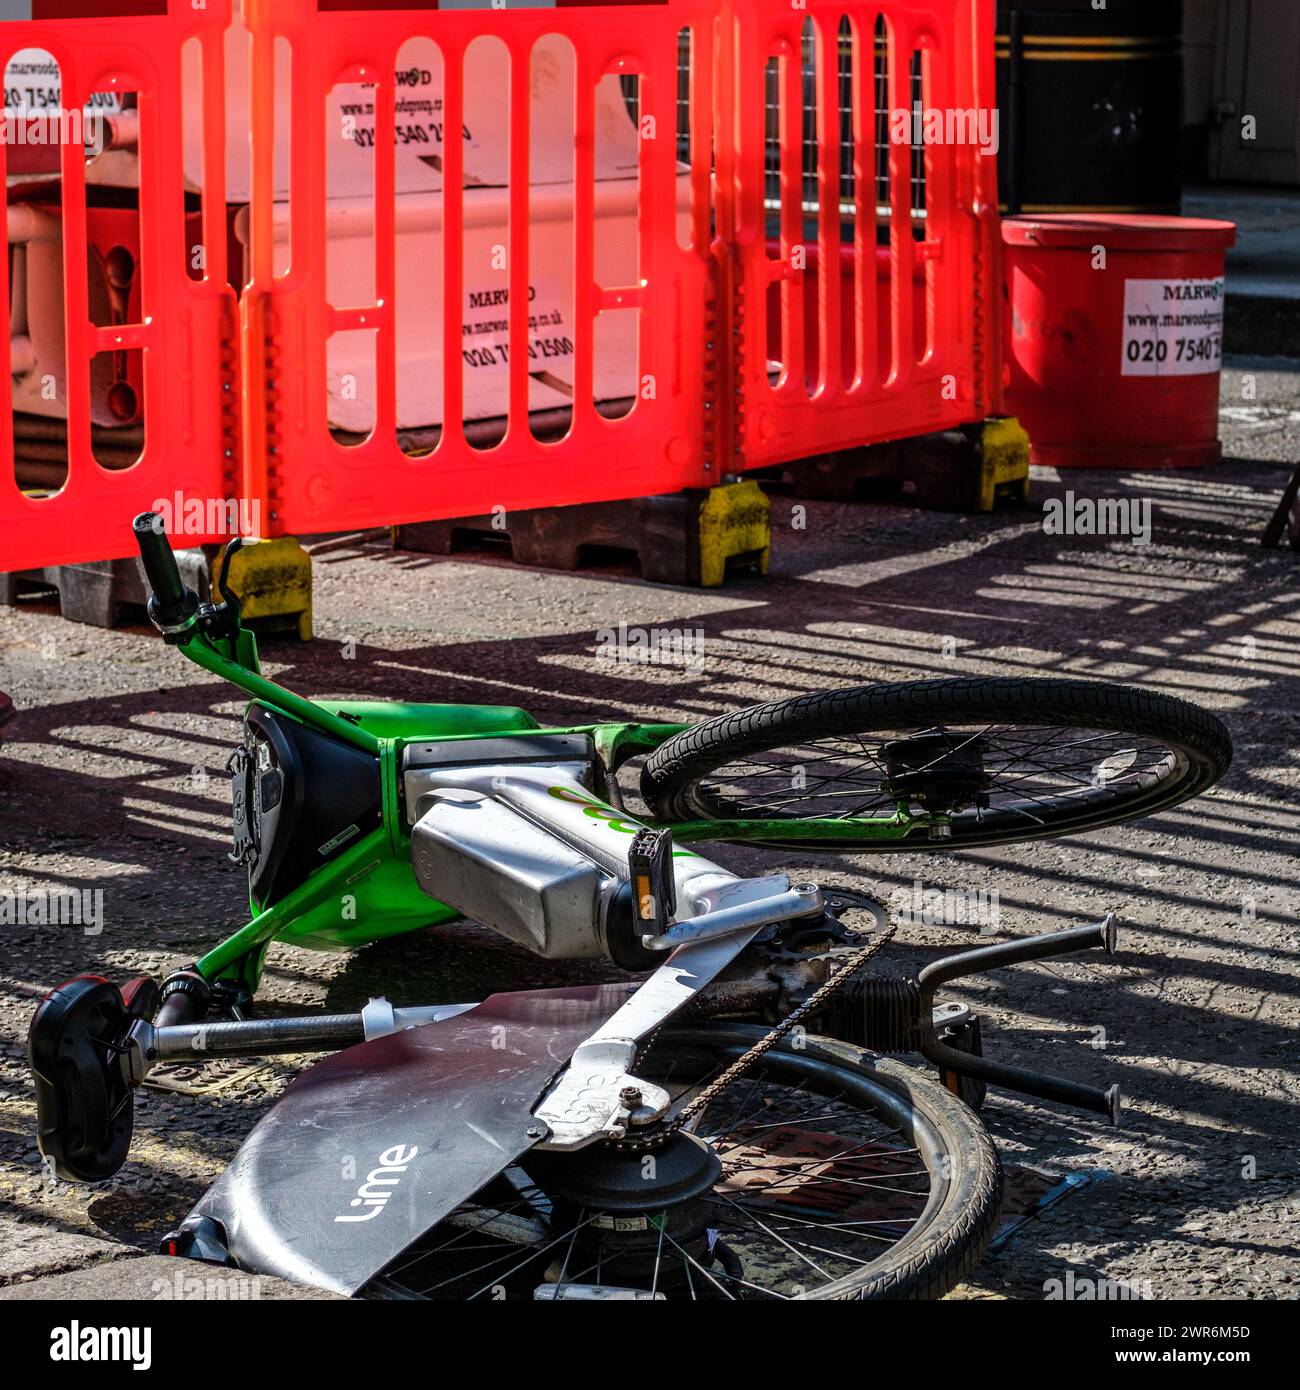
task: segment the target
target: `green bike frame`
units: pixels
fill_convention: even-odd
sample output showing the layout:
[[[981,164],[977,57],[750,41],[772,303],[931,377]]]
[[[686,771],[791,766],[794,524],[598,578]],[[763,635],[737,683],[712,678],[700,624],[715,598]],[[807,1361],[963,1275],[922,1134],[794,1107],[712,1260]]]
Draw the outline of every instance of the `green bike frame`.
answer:
[[[261,676],[255,635],[238,627],[231,636],[218,637],[197,629],[175,640],[189,660],[245,691],[253,701],[376,757],[380,767],[382,820],[379,826],[312,874],[305,882],[261,910],[250,900],[251,920],[195,962],[200,975],[255,991],[267,947],[273,939],[316,949],[347,950],[459,917],[457,910],[431,899],[419,886],[411,865],[410,833],[401,802],[402,749],[411,742],[483,739],[503,735],[585,734],[591,737],[597,756],[610,776],[629,758],[649,752],[689,725],[673,723],[604,723],[544,729],[526,710],[510,706],[309,700]],[[908,815],[905,809],[874,819],[753,819],[670,823],[629,819],[625,813],[592,795],[584,813],[608,822],[611,830],[632,835],[642,824],[670,824],[676,844],[710,841],[788,845],[815,841],[857,844],[901,839],[929,819]]]

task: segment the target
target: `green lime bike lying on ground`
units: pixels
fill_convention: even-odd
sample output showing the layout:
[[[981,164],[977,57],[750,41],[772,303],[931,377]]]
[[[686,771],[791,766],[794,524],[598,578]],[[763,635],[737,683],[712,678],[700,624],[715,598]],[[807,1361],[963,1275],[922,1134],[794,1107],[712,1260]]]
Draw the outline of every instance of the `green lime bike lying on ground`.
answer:
[[[993,1230],[1001,1194],[996,1155],[974,1111],[988,1082],[1117,1117],[1119,1093],[985,1059],[977,1019],[962,1003],[935,1003],[935,990],[959,975],[1115,942],[1114,920],[940,958],[912,980],[865,970],[895,930],[865,895],[776,875],[740,878],[699,852],[709,842],[845,853],[952,850],[1070,834],[1153,814],[1206,790],[1229,766],[1231,743],[1219,720],[1185,701],[1132,688],[1074,680],[961,678],[821,691],[692,725],[617,723],[544,729],[522,708],[307,700],[264,678],[222,565],[215,605],[185,589],[157,517],[135,519],[155,625],[192,660],[250,695],[242,745],[231,756],[235,859],[249,872],[251,921],[163,983],[78,976],[45,997],[30,1030],[42,1148],[62,1177],[107,1180],[129,1156],[135,1090],[157,1064],[240,1055],[328,1052],[289,1089],[163,1249],[366,1296],[569,1299],[928,1297],[943,1292],[977,1260]],[[477,1003],[395,1006],[377,999],[356,1015],[251,1018],[263,958],[272,941],[344,950],[461,916],[485,924],[546,959],[603,959],[629,973],[617,984],[497,994]],[[940,1080],[885,1056],[911,1052],[931,1060]]]

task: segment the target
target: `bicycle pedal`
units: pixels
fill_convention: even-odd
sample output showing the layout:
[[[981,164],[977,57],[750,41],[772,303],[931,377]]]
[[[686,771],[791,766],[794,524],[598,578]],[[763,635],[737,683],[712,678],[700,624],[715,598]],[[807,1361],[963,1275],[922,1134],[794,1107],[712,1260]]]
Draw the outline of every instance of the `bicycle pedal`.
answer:
[[[673,870],[673,844],[670,830],[644,827],[636,833],[629,847],[628,860],[633,899],[633,912],[643,935],[658,935],[667,929],[676,910],[675,882]]]

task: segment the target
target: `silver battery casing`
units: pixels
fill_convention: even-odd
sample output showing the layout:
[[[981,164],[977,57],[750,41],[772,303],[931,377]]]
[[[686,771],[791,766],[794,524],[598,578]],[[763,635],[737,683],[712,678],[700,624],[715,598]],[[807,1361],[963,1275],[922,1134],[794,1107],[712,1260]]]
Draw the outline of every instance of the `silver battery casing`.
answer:
[[[605,895],[617,886],[617,880],[589,858],[503,802],[468,790],[446,789],[424,797],[425,811],[412,829],[412,862],[418,881],[427,893],[543,957],[561,959],[599,958],[604,955],[600,926]]]

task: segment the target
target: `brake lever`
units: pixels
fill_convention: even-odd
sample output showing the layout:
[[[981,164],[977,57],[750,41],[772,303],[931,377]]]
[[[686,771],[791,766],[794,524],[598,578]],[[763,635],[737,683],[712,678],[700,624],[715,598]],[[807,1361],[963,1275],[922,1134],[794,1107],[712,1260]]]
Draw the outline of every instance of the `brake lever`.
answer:
[[[231,561],[235,553],[243,547],[245,540],[244,536],[235,536],[227,544],[223,550],[215,587],[224,604],[232,613],[237,626],[242,610],[242,603],[237,593],[230,589],[228,580]]]
[[[235,536],[227,543],[222,552],[214,587],[222,603],[203,605],[200,611],[200,619],[206,631],[217,637],[231,636],[239,630],[242,611],[242,603],[238,595],[229,586],[229,570],[233,555],[244,545],[244,536]]]

